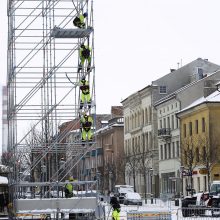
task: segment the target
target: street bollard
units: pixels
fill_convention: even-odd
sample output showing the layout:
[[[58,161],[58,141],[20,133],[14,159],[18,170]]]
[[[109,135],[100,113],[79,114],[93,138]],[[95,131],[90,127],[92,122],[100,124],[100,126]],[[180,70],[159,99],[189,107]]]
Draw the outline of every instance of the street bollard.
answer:
[[[153,195],[151,195],[151,204],[153,204]]]

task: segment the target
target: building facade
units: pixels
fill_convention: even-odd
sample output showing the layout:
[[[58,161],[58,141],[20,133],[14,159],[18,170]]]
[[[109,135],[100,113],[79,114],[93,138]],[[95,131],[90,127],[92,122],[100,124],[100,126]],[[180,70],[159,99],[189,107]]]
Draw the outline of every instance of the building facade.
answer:
[[[161,187],[159,179],[159,158],[158,135],[158,118],[157,111],[154,106],[156,102],[168,96],[184,86],[202,79],[208,73],[216,71],[219,67],[218,65],[211,63],[205,59],[206,60],[199,58],[194,61],[176,70],[173,70],[168,74],[152,82],[152,84],[129,96],[121,102],[124,108],[125,128],[125,135],[124,133],[125,141],[125,153],[127,158],[126,173],[126,184],[133,184],[136,190],[141,194],[145,196],[152,194],[157,197],[161,194],[160,186]],[[166,174],[164,178],[175,181],[175,176],[179,175],[177,171],[176,174],[170,166],[170,175]],[[176,111],[180,108],[179,101],[175,101],[172,106],[176,106],[174,110],[169,110],[169,114],[174,117]],[[178,136],[178,128],[177,130],[178,120],[173,119],[175,130],[172,136]],[[174,140],[174,148],[179,149],[178,137]],[[175,172],[180,164],[180,160],[176,163],[175,159]],[[174,182],[171,188],[172,191],[176,190],[176,185]],[[179,155],[179,151],[174,150],[171,154]],[[169,122],[167,120],[161,127],[168,125],[164,125]],[[164,181],[164,187],[166,187],[166,183]]]
[[[181,136],[181,144],[182,150],[181,159],[183,167],[183,191],[185,195],[195,190],[197,192],[204,191],[208,191],[210,183],[214,180],[220,180],[220,139],[219,135],[220,129],[220,92],[216,91],[208,96],[202,97],[194,102],[189,106],[185,108],[178,113],[178,117],[180,118]]]
[[[217,72],[206,74],[202,79],[193,82],[169,95],[160,100],[155,103],[155,108],[157,109],[158,121],[158,137],[159,159],[159,166],[160,184],[160,193],[180,194],[182,192],[181,181],[181,175],[180,171],[181,161],[180,154],[181,156],[180,141],[180,131],[178,117],[177,119],[176,115],[179,111],[189,105],[197,99],[201,97],[206,96],[210,93],[216,90],[216,83],[220,77],[220,71],[215,71]]]

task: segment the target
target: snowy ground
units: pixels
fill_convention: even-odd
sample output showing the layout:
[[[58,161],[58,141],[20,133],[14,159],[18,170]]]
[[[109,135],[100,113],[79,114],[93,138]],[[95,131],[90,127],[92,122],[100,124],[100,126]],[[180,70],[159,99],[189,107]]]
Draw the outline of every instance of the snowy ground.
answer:
[[[154,198],[153,203],[149,199],[146,204],[143,200],[143,206],[131,205],[121,205],[120,220],[175,220],[216,220],[220,219],[220,215],[217,217],[211,217],[211,212],[206,210],[206,214],[209,214],[209,216],[200,216],[182,217],[181,205],[179,200],[179,206],[175,206],[175,201],[168,201],[164,202],[159,199],[155,200]],[[103,211],[102,207],[101,209],[103,213],[96,219],[103,220],[112,220],[111,213],[111,207],[108,202],[104,202],[101,204],[105,206],[105,211]],[[64,213],[64,219],[69,219],[69,213],[67,209],[67,212],[62,212]],[[55,214],[53,215],[50,211],[52,219],[55,219]],[[26,217],[28,218],[21,218],[24,219],[30,219],[30,217]],[[93,219],[94,217],[93,218],[89,218],[89,219]]]
[[[139,212],[148,213],[153,215],[155,213],[171,213],[171,220],[216,220],[220,219],[220,217],[212,217],[211,218],[211,213],[208,213],[210,216],[200,216],[182,217],[182,214],[180,206],[175,206],[175,201],[171,201],[163,202],[162,201],[158,199],[155,204],[155,199],[153,204],[152,205],[150,200],[147,201],[147,204],[143,204],[143,206],[127,206],[121,205],[121,215],[120,220],[127,220],[127,213],[130,213],[135,212],[133,213]],[[150,219],[148,220],[157,219],[163,219],[168,220],[170,218],[166,218],[164,215],[164,218],[162,217],[163,215],[162,216],[157,218],[158,217],[136,218],[129,218],[129,220],[138,219]],[[110,217],[110,213],[107,210],[106,215],[106,217],[109,215]],[[112,219],[109,217],[109,218],[105,218],[108,220]]]

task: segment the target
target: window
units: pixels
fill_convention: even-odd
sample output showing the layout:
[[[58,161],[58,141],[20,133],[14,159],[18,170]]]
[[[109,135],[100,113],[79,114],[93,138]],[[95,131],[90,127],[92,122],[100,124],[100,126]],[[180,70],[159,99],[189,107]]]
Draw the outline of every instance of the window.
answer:
[[[175,144],[176,143],[172,142],[172,153],[173,153],[172,157],[175,158]]]
[[[174,129],[174,115],[172,115],[171,118],[171,129]]]
[[[192,136],[192,122],[189,122],[189,135]]]
[[[205,118],[203,116],[202,121],[202,132],[205,132]]]
[[[165,143],[164,146],[164,159],[167,159],[167,147]]]
[[[164,121],[163,126],[163,128],[166,128],[166,118],[164,118],[163,121]]]
[[[159,93],[162,94],[166,94],[167,93],[167,89],[166,86],[160,86],[159,89],[160,89]]]
[[[176,118],[176,128],[180,127],[179,126],[179,122],[177,116]]]
[[[181,156],[180,155],[180,152],[179,141],[176,141],[176,147],[177,157]]]
[[[168,159],[172,158],[171,157],[171,145],[172,144],[168,143]]]
[[[183,134],[185,138],[186,136],[186,124],[184,124],[183,127]]]
[[[203,192],[204,190],[204,192],[207,191],[207,176],[204,176],[203,178],[204,186]]]
[[[195,133],[198,134],[198,120],[196,120],[195,123]]]
[[[160,145],[161,158],[162,161],[163,159],[163,145]]]
[[[166,128],[170,128],[170,117],[167,117],[167,123],[168,127]]]
[[[160,120],[160,130],[162,127],[162,120]]]

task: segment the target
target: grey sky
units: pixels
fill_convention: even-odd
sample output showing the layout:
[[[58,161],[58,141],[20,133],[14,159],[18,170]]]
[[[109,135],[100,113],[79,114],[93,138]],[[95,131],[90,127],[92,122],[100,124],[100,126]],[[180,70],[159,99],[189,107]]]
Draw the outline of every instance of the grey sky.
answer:
[[[156,79],[168,73],[171,68],[177,68],[177,63],[184,65],[200,57],[209,59],[209,61],[220,64],[219,56],[220,46],[220,31],[219,26],[220,16],[219,12],[220,4],[220,0],[132,0],[94,0],[95,38],[96,89],[96,101],[98,113],[110,113],[110,107],[113,105],[120,105],[121,101],[136,91],[141,89]],[[1,0],[0,14],[1,18],[1,28],[0,41],[1,53],[0,57],[1,83],[5,83],[6,77],[7,22],[6,11],[7,0]]]

